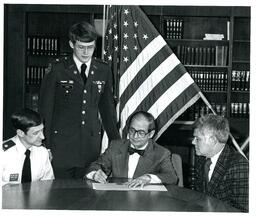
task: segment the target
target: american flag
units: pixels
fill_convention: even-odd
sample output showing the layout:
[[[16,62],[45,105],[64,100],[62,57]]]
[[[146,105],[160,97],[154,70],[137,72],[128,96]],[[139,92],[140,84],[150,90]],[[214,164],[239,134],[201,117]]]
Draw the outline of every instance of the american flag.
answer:
[[[110,6],[108,12],[108,24],[105,36],[104,59],[111,65],[114,77],[114,91],[117,101],[117,110],[120,126],[120,131],[123,136],[126,136],[127,129],[126,122],[128,117],[135,111],[142,110],[150,112],[155,118],[157,122],[158,130],[157,138],[189,107],[193,104],[200,98],[199,94],[200,90],[184,67],[176,56],[142,10],[137,6],[122,6]]]

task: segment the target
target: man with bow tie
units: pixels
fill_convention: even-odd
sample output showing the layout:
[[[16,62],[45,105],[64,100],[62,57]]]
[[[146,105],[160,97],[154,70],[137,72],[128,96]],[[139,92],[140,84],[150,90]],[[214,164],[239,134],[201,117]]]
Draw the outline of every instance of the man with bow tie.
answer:
[[[128,139],[116,140],[112,141],[107,150],[94,162],[89,167],[85,178],[91,179],[104,184],[109,176],[123,178],[129,178],[128,185],[130,187],[137,187],[152,183],[177,184],[178,179],[170,158],[170,151],[154,142],[152,139],[155,133],[156,127],[154,118],[149,112],[140,111],[131,115],[128,122],[129,129],[128,132]]]

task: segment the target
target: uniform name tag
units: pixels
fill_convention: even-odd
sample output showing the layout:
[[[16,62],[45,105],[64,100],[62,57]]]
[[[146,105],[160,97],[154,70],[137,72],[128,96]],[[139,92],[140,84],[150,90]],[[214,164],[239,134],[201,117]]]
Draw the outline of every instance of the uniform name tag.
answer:
[[[18,181],[19,174],[17,173],[15,174],[10,174],[9,182],[10,181]]]

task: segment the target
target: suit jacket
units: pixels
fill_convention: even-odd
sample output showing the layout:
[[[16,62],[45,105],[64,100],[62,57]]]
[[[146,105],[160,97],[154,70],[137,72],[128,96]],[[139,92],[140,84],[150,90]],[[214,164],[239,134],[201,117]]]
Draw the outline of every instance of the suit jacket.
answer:
[[[157,144],[150,139],[148,145],[146,148],[143,156],[140,157],[135,171],[133,177],[136,178],[145,174],[153,174],[157,176],[161,179],[162,183],[169,184],[177,184],[178,179],[170,158],[171,158],[169,150]],[[128,176],[128,148],[130,144],[130,141],[126,139],[118,140],[112,141],[108,148],[96,161],[92,163],[87,172],[95,171],[101,168],[108,176],[112,175],[112,177],[127,178]]]
[[[52,162],[53,166],[65,168],[87,166],[96,159],[100,155],[101,145],[101,122],[99,117],[99,113],[106,131],[110,140],[120,138],[116,124],[116,115],[112,90],[112,74],[110,69],[107,64],[94,58],[92,59],[86,84],[85,86],[74,61],[72,57],[64,57],[66,58],[56,60],[51,66],[42,83],[40,92],[39,103],[39,110],[45,121],[45,128],[46,146],[52,150],[53,158]]]
[[[208,185],[207,189],[205,189],[205,193],[209,195],[217,198],[221,200],[225,201],[231,205],[243,211],[248,211],[248,193],[249,189],[248,185],[249,169],[249,164],[247,160],[231,146],[225,144],[225,146],[217,161],[210,181]],[[196,161],[195,168],[196,166],[195,188],[199,191],[204,192],[204,168],[205,158],[203,157],[196,157]]]

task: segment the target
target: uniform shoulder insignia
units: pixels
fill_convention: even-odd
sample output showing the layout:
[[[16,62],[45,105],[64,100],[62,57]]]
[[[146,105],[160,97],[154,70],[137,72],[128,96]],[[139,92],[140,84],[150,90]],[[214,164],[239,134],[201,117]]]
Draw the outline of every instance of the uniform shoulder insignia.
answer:
[[[16,144],[11,140],[9,140],[3,143],[3,150],[5,151],[14,146]]]

